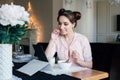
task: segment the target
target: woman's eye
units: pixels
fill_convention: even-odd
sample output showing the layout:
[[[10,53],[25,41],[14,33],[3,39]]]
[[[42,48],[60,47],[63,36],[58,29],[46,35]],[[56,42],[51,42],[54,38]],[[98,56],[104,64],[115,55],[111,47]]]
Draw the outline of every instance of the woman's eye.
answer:
[[[65,26],[69,25],[67,24],[69,23],[64,23]]]

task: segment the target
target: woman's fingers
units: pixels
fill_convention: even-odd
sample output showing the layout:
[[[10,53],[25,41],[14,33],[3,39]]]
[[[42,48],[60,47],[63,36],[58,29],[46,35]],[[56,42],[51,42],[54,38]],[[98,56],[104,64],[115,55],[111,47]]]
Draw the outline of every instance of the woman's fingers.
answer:
[[[52,32],[55,33],[59,34],[60,32],[60,30],[58,29],[56,29]]]
[[[55,28],[52,33],[51,36],[52,39],[54,40],[59,36],[60,32],[59,28]]]
[[[74,57],[78,57],[79,55],[79,54],[75,49],[72,53]]]
[[[72,52],[73,59],[78,60],[79,60],[80,56],[78,52],[75,50]]]

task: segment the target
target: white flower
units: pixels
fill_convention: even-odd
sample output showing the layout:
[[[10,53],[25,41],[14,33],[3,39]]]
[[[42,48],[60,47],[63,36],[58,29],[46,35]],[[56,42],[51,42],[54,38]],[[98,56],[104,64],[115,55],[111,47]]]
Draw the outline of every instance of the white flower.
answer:
[[[0,24],[2,24],[4,26],[9,25],[14,26],[18,24],[22,25],[25,24],[26,21],[29,22],[29,14],[26,10],[25,12],[25,8],[19,5],[14,5],[12,2],[10,5],[6,4],[3,4],[0,9]]]

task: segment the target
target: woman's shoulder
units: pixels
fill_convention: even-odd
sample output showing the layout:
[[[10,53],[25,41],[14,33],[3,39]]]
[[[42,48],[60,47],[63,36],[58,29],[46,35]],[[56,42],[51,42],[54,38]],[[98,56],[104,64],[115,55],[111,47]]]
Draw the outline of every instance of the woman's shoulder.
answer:
[[[89,42],[88,38],[84,35],[79,33],[76,33],[76,39],[75,37],[76,40],[81,42],[84,43]]]
[[[76,38],[81,38],[79,39],[83,38],[81,39],[87,39],[87,37],[85,35],[75,32]]]

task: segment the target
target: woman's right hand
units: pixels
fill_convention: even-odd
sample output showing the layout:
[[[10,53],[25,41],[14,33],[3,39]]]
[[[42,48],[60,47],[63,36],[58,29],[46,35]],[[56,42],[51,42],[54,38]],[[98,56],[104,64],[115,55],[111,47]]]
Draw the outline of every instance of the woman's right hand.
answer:
[[[60,31],[58,27],[56,27],[53,31],[51,35],[51,39],[54,40],[56,40],[60,34]]]

